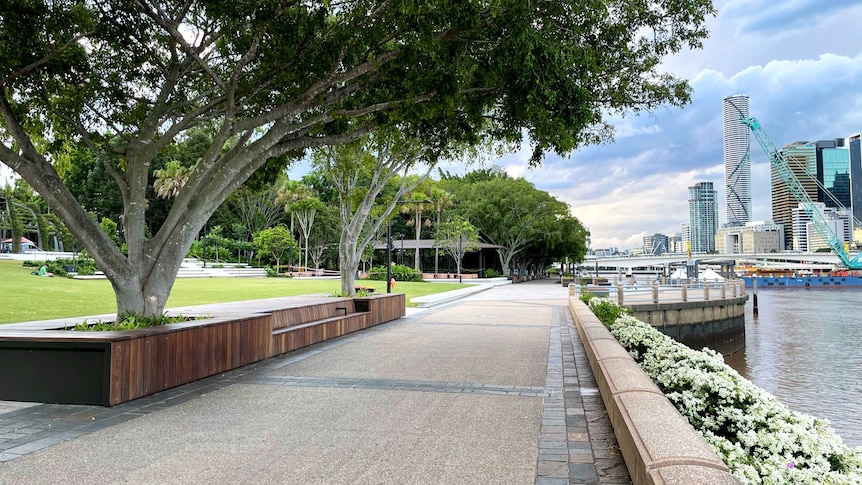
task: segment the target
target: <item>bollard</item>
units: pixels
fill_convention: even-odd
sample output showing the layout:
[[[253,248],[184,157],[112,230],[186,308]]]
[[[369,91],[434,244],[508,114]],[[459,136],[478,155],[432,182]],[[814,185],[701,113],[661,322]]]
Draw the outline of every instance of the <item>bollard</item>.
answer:
[[[709,285],[708,283],[704,283],[703,285],[703,289],[704,301],[709,301],[710,299],[709,289]]]
[[[685,284],[684,283],[681,287],[681,299],[683,302],[687,302],[687,285]]]
[[[726,283],[722,283],[720,288],[721,290],[720,294],[722,300],[726,300],[726,288],[727,284]]]
[[[623,286],[621,285],[617,285],[617,304],[621,306],[624,304],[624,299],[623,297],[624,293]]]
[[[656,284],[652,286],[652,297],[653,303],[658,303],[659,299],[659,286]]]
[[[757,278],[752,278],[753,296],[753,313],[756,317],[757,316],[759,312],[758,306],[757,283]]]

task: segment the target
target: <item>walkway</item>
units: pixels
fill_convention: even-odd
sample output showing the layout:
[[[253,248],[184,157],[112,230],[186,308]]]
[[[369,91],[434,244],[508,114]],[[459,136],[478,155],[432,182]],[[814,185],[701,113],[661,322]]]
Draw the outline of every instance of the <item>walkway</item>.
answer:
[[[0,406],[0,484],[35,483],[257,483],[630,484],[603,405],[566,306],[567,289],[546,280],[494,288],[443,308],[412,311],[403,319],[112,408],[47,404],[23,407],[10,403]]]

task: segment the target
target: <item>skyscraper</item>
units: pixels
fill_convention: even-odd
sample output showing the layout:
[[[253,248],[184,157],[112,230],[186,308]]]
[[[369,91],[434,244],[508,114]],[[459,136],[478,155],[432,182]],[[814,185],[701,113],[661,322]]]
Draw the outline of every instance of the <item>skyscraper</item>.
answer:
[[[750,137],[749,128],[740,121],[740,117],[749,117],[749,99],[747,95],[736,95],[723,98],[723,126],[726,208],[727,226],[739,226],[743,225],[751,220],[751,175],[750,152]]]
[[[813,142],[798,142],[782,147],[781,152],[791,171],[796,177],[812,202],[823,203],[828,208],[852,209],[852,196],[851,169],[853,160],[852,151],[845,148],[843,138]],[[772,170],[772,205],[773,221],[784,225],[785,247],[797,249],[805,244],[800,242],[803,235],[798,232],[805,229],[805,225],[794,220],[793,212],[802,201],[792,195],[783,179],[773,165]]]
[[[844,147],[844,140],[839,138],[832,140],[823,140],[816,142],[817,152],[817,179],[821,184],[818,188],[816,201],[825,203],[826,207],[851,209],[850,165],[849,150]]]
[[[817,201],[817,153],[816,144],[803,141],[799,141],[785,146],[781,150],[782,157],[786,160],[791,171],[799,181],[809,198],[813,201]],[[793,210],[798,206],[799,202],[790,191],[776,167],[771,165],[771,182],[772,216],[774,222],[783,226],[784,245],[782,249],[790,249],[795,247],[795,229],[793,225]]]
[[[718,222],[716,203],[716,193],[712,182],[701,182],[689,187],[689,204],[690,218],[688,227],[692,253],[707,253],[715,250],[715,238]]]

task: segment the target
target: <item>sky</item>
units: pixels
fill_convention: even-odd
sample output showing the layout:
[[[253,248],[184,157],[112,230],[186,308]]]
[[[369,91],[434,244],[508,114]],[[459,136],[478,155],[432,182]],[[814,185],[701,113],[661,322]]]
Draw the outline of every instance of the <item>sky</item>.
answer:
[[[702,50],[684,52],[665,59],[662,69],[688,80],[693,88],[692,102],[683,108],[662,108],[645,115],[611,119],[616,129],[615,142],[580,149],[567,156],[547,155],[540,168],[528,169],[529,148],[502,157],[494,162],[513,176],[521,176],[570,205],[573,214],[591,231],[591,248],[617,247],[624,250],[642,247],[644,235],[681,233],[680,224],[688,221],[688,187],[700,182],[713,182],[718,194],[719,225],[726,222],[725,207],[722,126],[722,98],[741,93],[750,97],[750,115],[756,118],[778,147],[797,141],[845,138],[862,130],[862,0],[715,0],[717,16],[707,21],[710,34]],[[771,220],[771,208],[768,158],[751,136],[752,220]]]

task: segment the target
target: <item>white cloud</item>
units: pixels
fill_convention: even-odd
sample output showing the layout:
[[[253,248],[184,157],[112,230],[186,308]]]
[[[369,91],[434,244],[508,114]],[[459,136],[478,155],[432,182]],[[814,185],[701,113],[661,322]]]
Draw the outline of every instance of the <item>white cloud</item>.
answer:
[[[813,59],[771,61],[763,66],[751,66],[729,76],[715,70],[703,70],[691,81],[694,91],[692,103],[683,109],[660,110],[647,116],[627,117],[617,124],[625,136],[618,136],[615,143],[581,149],[567,157],[548,156],[539,169],[526,170],[529,151],[506,157],[505,167],[510,174],[520,175],[572,205],[573,213],[591,228],[593,247],[604,247],[627,241],[641,233],[675,233],[688,218],[687,187],[701,181],[712,181],[719,192],[720,223],[724,220],[724,182],[722,160],[722,98],[734,94],[750,95],[751,113],[778,146],[800,140],[833,139],[862,131],[862,93],[857,89],[862,83],[862,55],[846,56],[825,54]],[[771,210],[768,159],[752,136],[753,219],[771,219]]]

